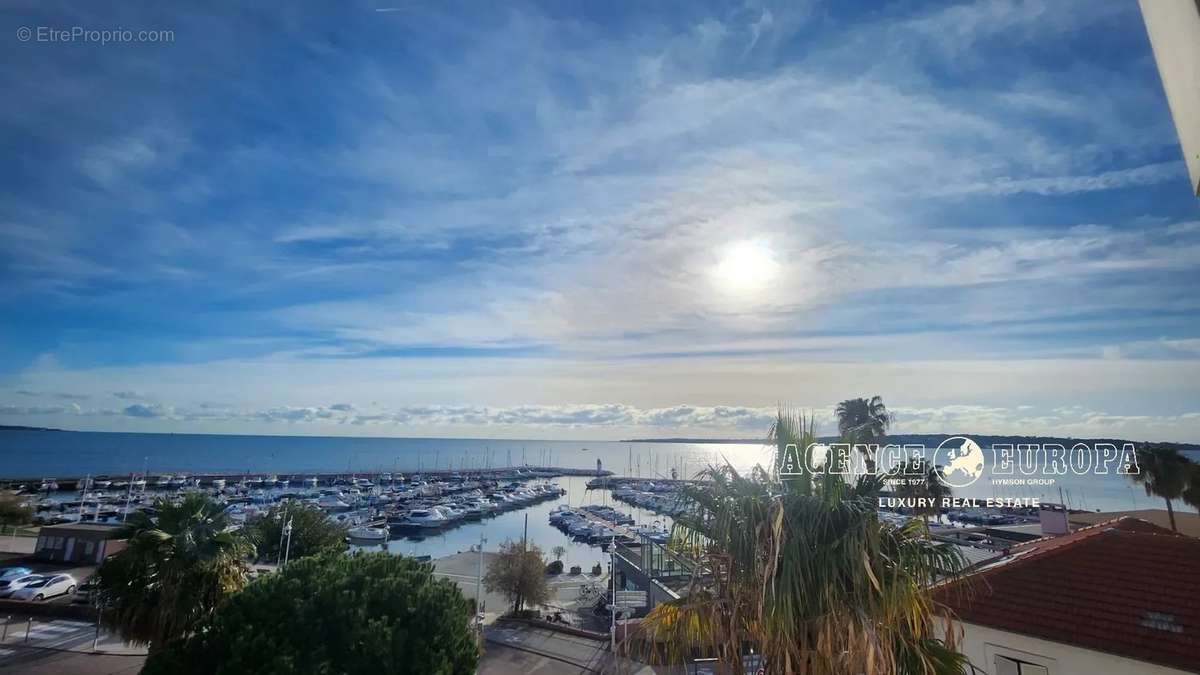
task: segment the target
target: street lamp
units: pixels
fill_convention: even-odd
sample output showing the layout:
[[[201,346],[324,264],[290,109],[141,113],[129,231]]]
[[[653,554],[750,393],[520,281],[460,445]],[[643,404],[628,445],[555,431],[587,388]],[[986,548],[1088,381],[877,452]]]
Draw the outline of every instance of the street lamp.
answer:
[[[283,561],[281,568],[287,564],[290,552],[290,544],[293,527],[293,519],[289,518],[283,530],[283,533],[286,537],[286,544]]]
[[[483,606],[481,592],[482,571],[484,555],[484,545],[488,542],[481,531],[479,550],[479,555],[477,575],[476,596],[476,619],[477,623],[482,624]]]
[[[277,549],[277,567],[281,565],[282,561],[284,545],[284,539],[286,535],[286,525],[285,518],[287,517],[286,508],[285,504],[284,509],[278,516],[279,522],[284,523],[284,527],[281,527],[281,532]]]

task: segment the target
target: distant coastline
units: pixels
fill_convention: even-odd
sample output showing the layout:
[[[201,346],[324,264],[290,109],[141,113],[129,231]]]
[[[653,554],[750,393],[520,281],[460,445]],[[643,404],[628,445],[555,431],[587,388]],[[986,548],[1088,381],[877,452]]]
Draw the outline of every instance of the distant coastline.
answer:
[[[55,428],[9,425],[0,425],[0,432],[9,431],[33,431],[56,432],[63,432],[67,430]]]
[[[985,435],[968,433],[938,434],[895,434],[887,436],[886,443],[899,445],[912,444],[936,447],[948,438],[963,436],[968,437],[985,447],[1002,444],[1061,444],[1068,447],[1077,443],[1091,444],[1102,443],[1124,444],[1149,442],[1183,451],[1200,453],[1200,443],[1165,442],[1110,438],[1081,438],[1029,435]],[[336,440],[355,439],[421,441],[443,441],[447,440],[507,443],[536,443],[553,442],[586,444],[590,441],[559,441],[555,439],[511,439],[455,437],[321,436],[286,434],[252,434],[153,432],[81,432],[69,429],[14,425],[0,425],[0,432],[41,432],[64,433],[127,434],[153,436],[194,436],[244,438],[248,437],[326,439]],[[769,444],[765,438],[719,438],[660,437],[625,439],[614,441],[591,441],[601,443],[674,444],[755,445],[760,446]],[[839,441],[837,436],[820,436],[817,440],[823,443],[833,443]]]
[[[1099,443],[1110,443],[1118,445],[1129,443],[1139,444],[1147,441],[1136,441],[1128,439],[1106,438],[1083,438],[1016,435],[986,435],[964,433],[960,434],[894,434],[886,437],[886,443],[900,445],[910,444],[936,447],[947,439],[959,436],[968,437],[984,447],[1007,444],[1033,444],[1038,445],[1059,444],[1069,447],[1077,443],[1091,445]],[[625,439],[621,443],[680,443],[703,444],[749,444],[762,445],[767,443],[764,439],[723,439],[670,437],[659,438]],[[1200,444],[1175,442],[1154,442],[1155,444],[1174,448],[1181,451],[1200,452]],[[817,440],[823,443],[834,443],[840,439],[835,436],[821,436]]]
[[[703,438],[670,437],[665,438],[624,439],[617,442],[622,443],[681,443],[704,444],[748,444],[763,445],[768,443],[764,438],[745,439],[735,439],[727,438],[723,439]]]

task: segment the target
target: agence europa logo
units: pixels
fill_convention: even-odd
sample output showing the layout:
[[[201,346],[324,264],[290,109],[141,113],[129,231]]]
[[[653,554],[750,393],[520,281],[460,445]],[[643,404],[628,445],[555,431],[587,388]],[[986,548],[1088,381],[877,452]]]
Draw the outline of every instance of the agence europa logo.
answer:
[[[860,475],[873,473],[881,478],[918,477],[930,471],[944,486],[960,489],[972,486],[989,467],[993,482],[1012,485],[1053,484],[1054,476],[1071,475],[1140,474],[1135,445],[1127,442],[1120,447],[1113,443],[1077,443],[1069,447],[1061,444],[994,444],[986,450],[966,436],[951,436],[931,450],[922,444],[810,444],[803,453],[796,444],[786,446],[779,468],[779,477],[786,479],[808,474]]]

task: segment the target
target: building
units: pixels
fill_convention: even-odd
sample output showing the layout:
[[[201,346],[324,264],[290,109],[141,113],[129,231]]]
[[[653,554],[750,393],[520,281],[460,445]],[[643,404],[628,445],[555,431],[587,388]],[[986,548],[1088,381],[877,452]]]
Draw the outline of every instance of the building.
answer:
[[[1028,525],[1002,526],[995,527],[985,526],[964,528],[954,527],[940,527],[935,525],[930,528],[932,538],[937,541],[954,545],[965,561],[968,569],[977,568],[1002,558],[1012,547],[1040,538],[1040,525]]]
[[[1125,517],[1057,537],[1040,539],[1013,547],[1003,559],[984,566],[966,578],[938,587],[934,596],[961,624],[960,650],[970,659],[972,673],[992,675],[1087,675],[1111,673],[1157,675],[1200,672],[1200,540],[1176,534],[1146,521]]]
[[[614,558],[617,590],[646,592],[647,604],[634,610],[633,616],[643,616],[656,605],[678,599],[685,595],[693,577],[694,563],[643,536],[638,544],[632,545],[621,544],[616,547]]]
[[[126,541],[115,537],[120,528],[118,525],[91,523],[70,523],[46,526],[40,529],[34,553],[35,557],[43,561],[85,564],[99,564],[107,557],[116,553],[125,548]]]
[[[1126,511],[1069,513],[1068,518],[1069,527],[1073,531],[1103,522],[1125,517],[1132,517],[1152,523],[1162,528],[1171,529],[1170,517],[1165,509],[1143,509]],[[1179,533],[1187,536],[1200,538],[1200,514],[1180,509],[1174,512],[1175,523]]]
[[[1140,0],[1141,9],[1169,106],[1178,134],[1194,192],[1200,196],[1200,3],[1195,0]]]

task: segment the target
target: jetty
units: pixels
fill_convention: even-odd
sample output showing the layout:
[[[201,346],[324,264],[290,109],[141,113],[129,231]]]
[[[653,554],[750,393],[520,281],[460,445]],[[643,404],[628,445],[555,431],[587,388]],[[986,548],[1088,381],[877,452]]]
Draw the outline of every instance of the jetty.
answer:
[[[603,477],[611,475],[612,471],[591,469],[522,465],[484,469],[460,470],[445,469],[410,471],[282,471],[274,472],[166,470],[149,473],[133,472],[51,477],[0,476],[0,489],[17,490],[25,492],[71,492],[86,489],[87,481],[107,481],[128,483],[134,480],[144,480],[148,489],[174,488],[186,486],[207,487],[218,481],[234,484],[244,481],[263,483],[269,479],[281,483],[301,484],[315,480],[318,486],[333,486],[352,482],[356,479],[367,479],[377,483],[404,482],[415,479],[426,480],[440,480],[460,477],[481,480],[515,480],[572,476]],[[159,483],[163,479],[174,481],[168,485]]]

